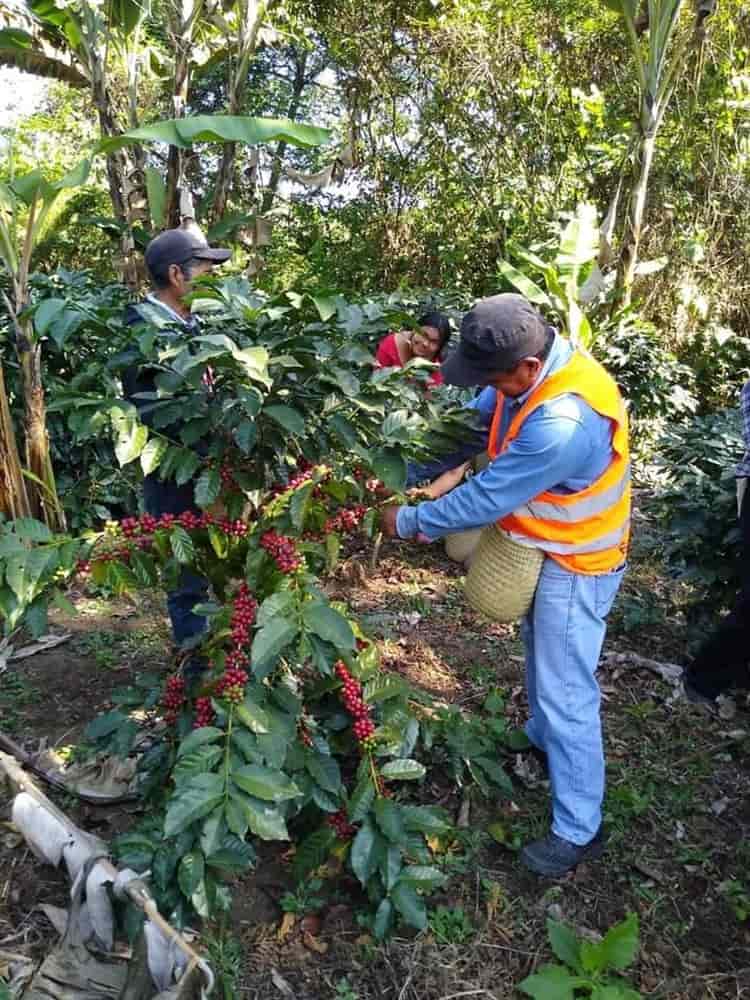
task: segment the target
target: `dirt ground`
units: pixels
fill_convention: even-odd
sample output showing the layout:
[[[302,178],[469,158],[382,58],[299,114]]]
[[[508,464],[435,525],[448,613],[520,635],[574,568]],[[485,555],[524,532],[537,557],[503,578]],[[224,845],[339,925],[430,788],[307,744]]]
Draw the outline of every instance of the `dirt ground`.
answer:
[[[219,947],[211,930],[212,956],[242,999],[449,1000],[460,997],[511,998],[523,977],[552,957],[545,932],[548,916],[572,923],[583,936],[601,933],[633,911],[641,924],[641,954],[626,976],[645,996],[670,1000],[750,997],[750,759],[750,717],[742,695],[715,714],[673,699],[673,688],[655,673],[612,658],[612,653],[635,653],[661,661],[684,662],[692,636],[685,617],[685,593],[637,557],[614,610],[601,669],[608,786],[605,815],[610,844],[605,858],[560,881],[538,880],[518,863],[517,845],[544,832],[548,819],[548,790],[541,773],[510,753],[505,763],[514,780],[514,796],[487,799],[471,794],[469,820],[441,859],[451,881],[432,900],[431,928],[419,936],[399,936],[379,948],[357,920],[356,887],[344,882],[320,890],[321,899],[307,898],[291,884],[286,846],[260,845],[258,869],[236,886],[230,937]],[[385,665],[444,702],[477,708],[496,686],[502,690],[508,722],[519,726],[526,716],[518,629],[483,624],[462,602],[459,570],[434,549],[385,547],[376,574],[367,575],[365,553],[344,565],[329,589],[348,603],[380,645]],[[75,745],[87,721],[108,706],[109,693],[139,671],[169,669],[170,647],[163,605],[158,599],[110,600],[76,594],[77,617],[55,616],[54,631],[73,633],[67,644],[11,665],[0,679],[0,727],[30,750],[42,740],[59,749]],[[41,902],[65,905],[67,887],[64,875],[38,865],[6,826],[0,826],[0,949],[41,955],[54,933],[36,908]],[[82,806],[65,802],[80,823],[107,839],[128,825],[135,813]],[[436,761],[424,797],[458,815],[466,797]]]

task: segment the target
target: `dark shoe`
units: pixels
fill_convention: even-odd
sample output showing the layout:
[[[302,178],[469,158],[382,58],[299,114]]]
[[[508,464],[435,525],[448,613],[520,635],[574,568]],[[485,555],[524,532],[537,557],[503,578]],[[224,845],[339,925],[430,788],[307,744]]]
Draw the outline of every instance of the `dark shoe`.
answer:
[[[601,857],[605,848],[605,841],[601,826],[594,838],[586,845],[577,845],[567,841],[550,832],[544,839],[528,844],[521,852],[521,859],[526,867],[537,874],[549,877],[560,877],[583,862],[595,860]]]
[[[716,707],[716,699],[702,693],[692,686],[692,685],[686,676],[683,680],[684,691],[686,698],[690,703],[698,705],[703,705],[711,707]]]
[[[682,679],[685,695],[688,701],[694,704],[711,706],[715,708],[716,698],[720,692],[715,690],[713,685],[706,686],[705,679],[703,683],[690,667],[684,671]]]

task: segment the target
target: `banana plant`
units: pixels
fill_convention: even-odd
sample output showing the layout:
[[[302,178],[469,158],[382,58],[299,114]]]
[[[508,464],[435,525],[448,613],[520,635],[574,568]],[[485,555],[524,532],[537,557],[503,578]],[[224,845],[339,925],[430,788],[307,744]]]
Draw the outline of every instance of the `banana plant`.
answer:
[[[530,301],[552,316],[574,344],[588,346],[592,339],[592,328],[583,308],[603,290],[603,277],[596,263],[600,237],[595,206],[583,202],[562,230],[552,258],[547,260],[535,252],[519,248],[514,248],[513,257],[525,266],[521,269],[504,260],[499,261],[498,268],[500,276]],[[527,272],[538,275],[542,283],[529,277]]]
[[[4,389],[0,384],[0,428],[3,436],[2,447],[3,483],[0,487],[0,511],[10,517],[30,514],[42,521],[53,531],[65,530],[64,515],[57,494],[46,425],[46,409],[41,367],[41,333],[30,307],[29,278],[34,249],[44,237],[53,221],[62,201],[88,178],[90,161],[85,160],[59,181],[50,184],[37,170],[0,185],[0,260],[10,279],[11,295],[1,293],[15,333],[15,348],[21,371],[24,400],[24,432],[27,487],[19,473],[18,453]]]
[[[675,89],[680,81],[693,53],[703,45],[706,36],[707,20],[716,10],[718,0],[641,0],[639,11],[639,0],[603,0],[604,4],[621,16],[637,76],[639,91],[639,112],[629,153],[632,182],[618,264],[615,300],[615,308],[627,306],[631,299],[633,282],[637,272],[639,248],[646,209],[649,180],[656,148],[656,140]],[[621,188],[618,184],[607,218],[615,218]]]
[[[33,73],[58,79],[88,91],[98,119],[101,137],[111,136],[138,125],[138,90],[141,76],[148,69],[149,61],[142,28],[150,10],[149,0],[120,0],[104,5],[88,0],[73,4],[57,4],[50,0],[27,0],[22,4],[0,0],[0,64],[16,66]],[[109,192],[115,216],[122,229],[122,269],[125,280],[132,288],[137,284],[132,227],[147,217],[147,193],[144,181],[145,158],[142,149],[115,150],[107,156],[106,167]],[[122,102],[115,96],[123,90],[128,97]]]

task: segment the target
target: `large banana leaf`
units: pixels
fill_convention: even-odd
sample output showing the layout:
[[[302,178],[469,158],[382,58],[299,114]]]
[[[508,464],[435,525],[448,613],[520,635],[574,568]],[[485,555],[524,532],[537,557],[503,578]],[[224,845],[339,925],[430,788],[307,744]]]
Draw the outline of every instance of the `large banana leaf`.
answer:
[[[562,234],[555,264],[564,273],[576,272],[580,267],[595,259],[598,255],[600,236],[597,219],[597,209],[593,204],[583,203],[577,206],[575,215],[566,226]]]
[[[297,123],[286,119],[269,119],[253,117],[214,115],[202,115],[181,119],[169,120],[130,130],[118,136],[105,139],[98,144],[96,151],[107,153],[133,143],[164,142],[182,148],[188,148],[195,142],[235,142],[253,144],[283,141],[296,146],[311,147],[327,143],[331,137],[330,131],[320,127]]]
[[[84,87],[88,85],[88,81],[82,73],[71,64],[69,56],[63,50],[57,50],[41,39],[36,39],[29,33],[19,28],[9,27],[0,30],[0,65],[13,66],[35,75],[60,80],[77,87]]]
[[[614,11],[622,15],[627,15],[633,20],[637,13],[638,0],[602,0],[605,6]]]
[[[30,205],[35,198],[39,198],[44,202],[49,202],[55,199],[62,189],[77,187],[85,183],[90,171],[91,161],[87,159],[80,162],[71,171],[58,181],[52,182],[47,181],[39,170],[35,170],[14,179],[12,183],[8,186],[14,196],[26,205]]]

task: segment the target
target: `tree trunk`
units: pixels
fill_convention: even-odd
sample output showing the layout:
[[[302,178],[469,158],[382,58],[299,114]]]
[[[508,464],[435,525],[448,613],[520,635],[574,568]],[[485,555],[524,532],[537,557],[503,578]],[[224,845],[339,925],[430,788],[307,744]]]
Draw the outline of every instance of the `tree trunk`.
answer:
[[[12,421],[2,368],[0,365],[0,514],[11,520],[21,517],[31,517],[31,511],[16,442],[15,430]]]
[[[172,30],[172,37],[175,53],[175,71],[172,96],[174,119],[185,117],[189,85],[190,56],[192,45],[192,35],[189,17],[187,22],[180,17],[179,22],[174,24]],[[180,223],[179,188],[183,181],[184,150],[170,144],[168,155],[166,185],[165,224],[166,228],[177,228]]]
[[[237,65],[233,73],[230,68],[228,84],[229,91],[226,114],[235,115],[240,113],[247,82],[247,76],[251,60],[257,48],[258,33],[266,10],[266,0],[247,0],[244,23],[241,27],[238,43],[238,54]],[[215,185],[211,216],[213,222],[217,222],[224,215],[233,178],[236,158],[236,142],[224,143]]]
[[[133,190],[138,187],[136,173],[132,168],[128,154],[123,148],[108,154],[106,158],[106,164],[109,192],[115,217],[125,226],[121,241],[121,269],[123,282],[133,291],[137,289],[139,281],[137,265],[135,257],[135,244],[132,231],[135,220],[132,214],[132,206],[143,202],[147,203],[145,184],[141,184],[142,190]],[[122,130],[118,126],[112,110],[111,100],[101,72],[97,71],[92,84],[92,94],[97,107],[101,137],[110,137],[120,134]]]
[[[643,135],[636,151],[633,172],[634,183],[629,205],[619,263],[615,296],[616,307],[627,307],[631,301],[633,284],[637,267],[640,242],[647,201],[648,184],[654,157],[656,137],[655,130]]]
[[[46,410],[41,368],[41,345],[33,340],[33,333],[28,322],[20,321],[17,336],[16,349],[21,368],[24,399],[24,431],[26,468],[31,477],[31,484],[28,490],[32,515],[43,522],[54,532],[64,531],[66,527],[64,514],[57,493],[49,446],[49,439],[46,426]]]
[[[273,158],[268,185],[264,193],[261,206],[261,214],[267,213],[272,207],[281,177],[283,165],[283,160],[287,147],[287,142],[281,141],[277,145]],[[300,55],[295,51],[295,59],[296,63],[292,94],[288,109],[287,116],[291,121],[295,121],[306,82],[306,70],[308,54],[305,50]]]
[[[31,320],[22,316],[29,303],[29,275],[39,203],[38,193],[30,205],[23,246],[17,273],[12,274],[14,303],[3,292],[3,296],[15,333],[15,347],[21,370],[24,405],[24,425],[26,468],[30,481],[26,491],[32,515],[45,522],[52,532],[65,530],[65,518],[57,495],[46,427],[46,411],[41,373],[41,344],[35,339]]]

